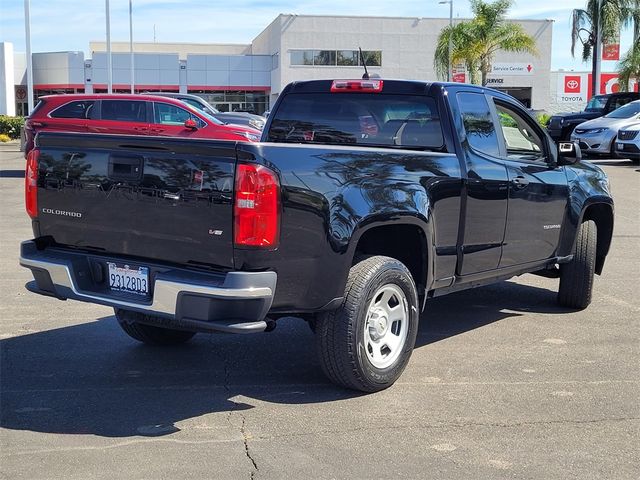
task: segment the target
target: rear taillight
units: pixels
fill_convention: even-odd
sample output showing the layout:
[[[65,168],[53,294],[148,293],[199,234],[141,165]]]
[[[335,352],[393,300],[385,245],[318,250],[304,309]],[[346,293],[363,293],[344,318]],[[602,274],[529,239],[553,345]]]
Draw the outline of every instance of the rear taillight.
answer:
[[[273,248],[277,246],[279,234],[280,198],[280,187],[277,175],[272,171],[264,166],[252,164],[238,164],[236,171],[234,212],[234,243],[238,246],[248,246]]]
[[[381,93],[383,86],[383,80],[366,80],[334,80],[331,87],[331,93],[344,92],[370,92]]]
[[[34,149],[29,152],[27,158],[25,176],[25,204],[28,215],[32,218],[36,218],[38,213],[37,204],[37,191],[38,169],[38,164],[39,150]]]

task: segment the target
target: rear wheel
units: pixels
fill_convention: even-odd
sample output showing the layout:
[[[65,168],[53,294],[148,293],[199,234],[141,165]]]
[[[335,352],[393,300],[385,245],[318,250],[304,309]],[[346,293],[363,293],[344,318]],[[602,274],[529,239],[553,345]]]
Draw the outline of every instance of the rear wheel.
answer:
[[[575,243],[572,262],[560,265],[560,280],[558,296],[558,301],[561,306],[576,309],[584,309],[591,303],[596,256],[597,234],[597,228],[594,221],[590,220],[582,223],[579,229]]]
[[[333,382],[345,387],[366,392],[379,391],[392,385],[403,371],[407,364],[414,348],[419,319],[417,291],[412,276],[404,264],[395,259],[381,256],[372,256],[354,265],[350,271],[342,304],[337,310],[317,316],[316,325],[316,341],[321,365],[324,372]]]
[[[115,309],[115,314],[120,326],[128,335],[136,340],[149,345],[161,346],[165,346],[181,344],[190,340],[196,334],[193,332],[185,331],[160,327],[143,323],[147,316],[141,313],[119,309]]]

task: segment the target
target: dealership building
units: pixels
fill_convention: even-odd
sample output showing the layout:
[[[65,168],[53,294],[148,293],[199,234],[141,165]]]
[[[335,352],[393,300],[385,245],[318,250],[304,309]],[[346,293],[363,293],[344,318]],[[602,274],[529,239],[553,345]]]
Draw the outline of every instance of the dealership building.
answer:
[[[433,65],[434,54],[438,34],[448,23],[448,19],[350,16],[283,15],[279,15],[249,44],[134,43],[133,66],[135,92],[162,91],[198,94],[222,111],[246,109],[261,113],[269,109],[286,84],[298,80],[329,78],[360,78],[364,70],[357,49],[361,47],[370,73],[381,77],[430,81],[437,80]],[[549,20],[515,20],[536,40],[538,55],[503,52],[497,52],[488,86],[507,92],[534,109],[550,111],[558,104],[557,97],[552,90],[561,83],[551,71],[552,29],[554,23]],[[90,42],[90,59],[81,51],[32,53],[34,97],[57,93],[107,93],[107,56],[105,42]],[[3,43],[0,48],[0,113],[24,115],[27,108],[25,55],[14,53],[11,44]],[[130,92],[131,78],[131,59],[128,42],[112,42],[113,92]],[[455,76],[459,82],[469,78],[464,72],[457,72]]]

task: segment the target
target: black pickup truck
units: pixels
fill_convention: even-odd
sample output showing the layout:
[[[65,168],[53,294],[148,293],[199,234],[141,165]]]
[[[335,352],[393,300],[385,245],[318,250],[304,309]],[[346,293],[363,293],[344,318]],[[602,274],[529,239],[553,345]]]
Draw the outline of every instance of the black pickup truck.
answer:
[[[606,175],[597,167],[580,160],[579,148],[569,142],[557,145],[515,99],[496,91],[471,85],[377,80],[295,82],[285,88],[274,106],[259,143],[111,135],[41,133],[26,164],[26,208],[33,221],[34,239],[21,244],[20,263],[35,276],[26,288],[40,294],[112,306],[124,331],[138,341],[167,345],[188,341],[196,332],[250,333],[273,330],[279,318],[292,315],[306,320],[314,331],[321,365],[329,379],[345,387],[372,392],[391,386],[405,368],[414,346],[420,314],[429,298],[498,281],[529,272],[559,278],[559,304],[580,310],[590,304],[594,273],[601,274],[613,231],[613,204]]]

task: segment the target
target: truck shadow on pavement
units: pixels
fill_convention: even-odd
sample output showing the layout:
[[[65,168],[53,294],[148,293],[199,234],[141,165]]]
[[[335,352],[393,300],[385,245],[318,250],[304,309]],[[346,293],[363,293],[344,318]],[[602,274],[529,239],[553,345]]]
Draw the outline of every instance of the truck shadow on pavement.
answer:
[[[332,385],[324,377],[316,360],[312,332],[303,321],[285,318],[273,333],[244,336],[216,335],[197,335],[190,344],[174,348],[157,348],[140,345],[122,333],[112,315],[93,322],[3,339],[0,343],[1,362],[1,427],[9,429],[62,434],[90,434],[107,437],[153,436],[167,435],[180,430],[179,422],[208,414],[254,408],[257,402],[300,404],[339,401],[361,395]],[[529,313],[563,313],[555,304],[555,291],[507,282],[430,300],[419,330],[416,348],[493,323]]]

